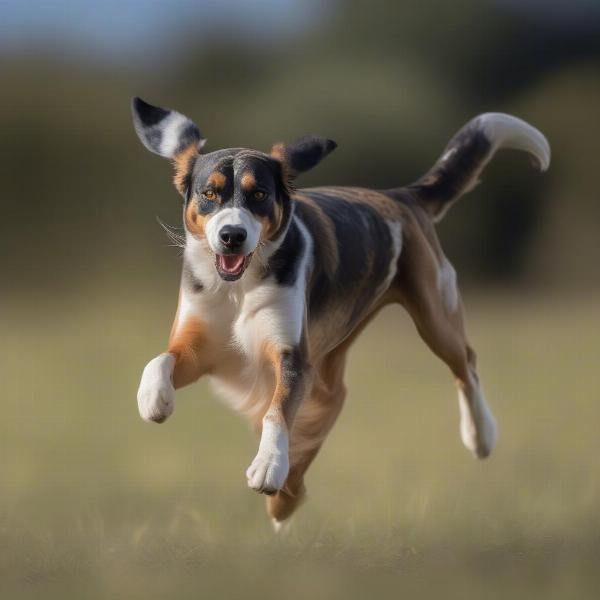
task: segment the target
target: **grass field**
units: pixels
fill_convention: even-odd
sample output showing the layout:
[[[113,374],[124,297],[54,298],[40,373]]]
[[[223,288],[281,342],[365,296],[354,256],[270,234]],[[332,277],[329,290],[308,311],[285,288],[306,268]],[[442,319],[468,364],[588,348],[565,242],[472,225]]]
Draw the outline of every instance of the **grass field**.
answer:
[[[33,299],[4,306],[0,320],[3,344],[0,357],[3,405],[0,427],[0,598],[370,598],[571,598],[596,598],[600,587],[600,474],[598,425],[600,421],[600,297],[553,298],[548,295],[466,295],[470,337],[479,354],[481,375],[500,427],[499,447],[488,461],[476,462],[460,444],[455,391],[447,370],[421,343],[407,317],[397,308],[383,313],[355,346],[348,373],[349,402],[307,480],[309,497],[286,536],[275,537],[265,516],[262,498],[246,489],[244,473],[257,446],[245,423],[217,402],[204,381],[180,393],[174,417],[162,426],[145,424],[137,415],[135,393],[142,366],[163,348],[173,309],[173,295],[170,290],[142,297],[91,293],[51,304]]]

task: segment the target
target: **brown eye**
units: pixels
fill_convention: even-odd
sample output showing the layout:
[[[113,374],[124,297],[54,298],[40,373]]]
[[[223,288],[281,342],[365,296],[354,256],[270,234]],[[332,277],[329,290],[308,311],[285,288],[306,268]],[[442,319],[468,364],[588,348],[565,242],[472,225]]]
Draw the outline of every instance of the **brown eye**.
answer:
[[[259,201],[264,199],[266,197],[266,193],[262,191],[255,191],[253,194],[254,199]]]
[[[206,190],[203,194],[204,197],[208,200],[212,201],[216,199],[216,194],[214,191],[210,190]]]

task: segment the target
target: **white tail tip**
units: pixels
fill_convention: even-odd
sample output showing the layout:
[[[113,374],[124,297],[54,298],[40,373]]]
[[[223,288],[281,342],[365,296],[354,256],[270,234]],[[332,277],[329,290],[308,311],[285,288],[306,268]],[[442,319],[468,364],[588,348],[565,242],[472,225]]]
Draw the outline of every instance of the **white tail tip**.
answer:
[[[550,146],[547,139],[540,131],[519,118],[503,113],[485,113],[475,118],[476,124],[490,141],[493,149],[492,153],[499,148],[510,148],[522,150],[531,154],[536,160],[541,171],[546,171],[550,164],[551,153]]]

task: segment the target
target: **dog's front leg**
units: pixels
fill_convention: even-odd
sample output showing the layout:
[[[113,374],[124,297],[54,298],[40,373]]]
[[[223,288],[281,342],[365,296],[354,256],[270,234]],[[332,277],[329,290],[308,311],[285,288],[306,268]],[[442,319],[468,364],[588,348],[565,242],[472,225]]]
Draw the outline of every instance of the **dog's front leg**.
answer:
[[[295,414],[309,385],[312,370],[308,362],[305,346],[302,342],[299,346],[279,348],[271,345],[266,346],[266,359],[273,369],[275,376],[275,390],[268,409],[263,418],[261,438],[258,453],[246,473],[249,487],[259,492],[270,495],[275,493],[283,487],[289,471],[289,434]]]
[[[137,396],[139,413],[144,420],[159,423],[164,422],[174,411],[175,390],[196,380],[209,369],[208,358],[208,342],[206,334],[206,328],[200,319],[189,317],[182,321],[177,316],[173,327],[167,351],[156,357],[147,364],[143,372]]]

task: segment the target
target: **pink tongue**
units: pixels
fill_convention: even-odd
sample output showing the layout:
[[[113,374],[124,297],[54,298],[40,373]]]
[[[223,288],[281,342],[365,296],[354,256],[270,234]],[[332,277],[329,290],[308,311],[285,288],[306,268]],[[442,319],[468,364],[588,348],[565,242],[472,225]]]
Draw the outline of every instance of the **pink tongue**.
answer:
[[[228,255],[219,255],[221,269],[227,272],[235,273],[241,269],[244,261],[244,255],[235,255],[232,254]]]

